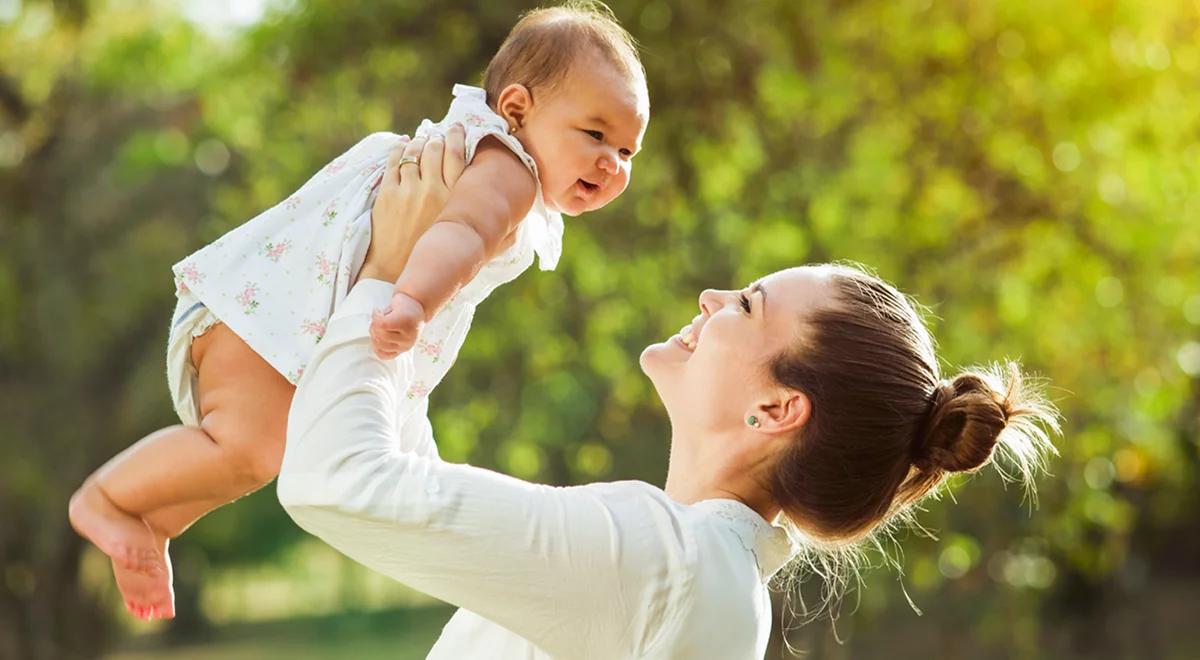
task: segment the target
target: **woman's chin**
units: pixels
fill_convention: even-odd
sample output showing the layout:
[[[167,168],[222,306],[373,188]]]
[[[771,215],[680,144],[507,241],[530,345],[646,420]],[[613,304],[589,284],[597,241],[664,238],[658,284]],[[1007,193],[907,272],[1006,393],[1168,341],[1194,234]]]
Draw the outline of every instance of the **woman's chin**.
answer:
[[[651,344],[644,349],[639,356],[639,366],[644,374],[650,377],[656,357],[655,353],[660,344]]]
[[[644,374],[648,376],[653,382],[657,376],[679,368],[686,360],[686,352],[674,344],[673,338],[666,341],[653,344],[646,347],[639,356],[639,365]]]

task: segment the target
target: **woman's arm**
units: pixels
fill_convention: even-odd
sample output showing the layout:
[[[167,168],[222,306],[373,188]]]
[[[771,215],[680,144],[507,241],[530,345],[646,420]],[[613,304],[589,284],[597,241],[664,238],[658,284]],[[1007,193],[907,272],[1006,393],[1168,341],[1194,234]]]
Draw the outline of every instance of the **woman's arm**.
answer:
[[[471,610],[519,634],[550,653],[569,656],[578,643],[601,649],[624,649],[643,633],[648,597],[660,601],[682,563],[683,533],[672,508],[653,496],[657,489],[634,482],[561,489],[532,484],[479,468],[442,462],[432,455],[432,437],[427,419],[395,420],[410,377],[411,358],[381,361],[372,356],[367,330],[372,310],[389,302],[391,284],[376,280],[362,280],[341,304],[297,388],[288,424],[288,439],[278,486],[279,501],[299,525],[362,564],[438,598]]]

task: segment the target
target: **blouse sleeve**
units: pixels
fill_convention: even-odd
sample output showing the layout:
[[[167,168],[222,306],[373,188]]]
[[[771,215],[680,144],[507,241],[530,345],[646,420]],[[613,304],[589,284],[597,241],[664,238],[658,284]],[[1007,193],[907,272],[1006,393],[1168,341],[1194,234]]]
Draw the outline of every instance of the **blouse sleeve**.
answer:
[[[298,386],[289,418],[287,444],[277,488],[281,504],[300,526],[362,564],[435,597],[470,610],[510,630],[553,655],[567,657],[583,643],[621,655],[649,643],[672,598],[683,586],[688,542],[675,510],[649,485],[633,482],[566,488],[537,485],[480,468],[444,462],[418,448],[433,441],[427,419],[397,420],[395,412],[412,364],[403,359],[381,361],[372,354],[367,333],[371,310],[385,305],[391,295],[391,284],[363,279],[343,302]]]

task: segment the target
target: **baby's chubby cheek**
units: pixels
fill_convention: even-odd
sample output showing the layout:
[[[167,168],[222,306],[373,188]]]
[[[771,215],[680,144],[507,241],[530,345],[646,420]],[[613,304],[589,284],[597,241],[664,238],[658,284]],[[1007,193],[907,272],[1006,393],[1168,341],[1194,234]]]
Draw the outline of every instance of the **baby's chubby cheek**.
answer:
[[[631,178],[631,174],[624,174],[612,182],[612,193],[610,199],[615,199],[625,192],[629,185]]]

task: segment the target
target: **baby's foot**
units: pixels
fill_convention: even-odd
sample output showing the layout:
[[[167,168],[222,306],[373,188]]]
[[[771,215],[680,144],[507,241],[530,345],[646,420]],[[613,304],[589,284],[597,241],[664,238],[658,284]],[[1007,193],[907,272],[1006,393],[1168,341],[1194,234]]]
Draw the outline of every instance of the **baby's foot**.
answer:
[[[136,571],[151,576],[161,573],[165,570],[163,555],[156,549],[155,537],[148,525],[142,520],[121,510],[105,495],[94,481],[89,481],[82,486],[71,499],[69,507],[69,517],[72,525],[78,533],[87,538],[112,559],[114,567],[129,571]]]
[[[113,561],[113,570],[117,585],[122,594],[127,610],[132,614],[144,620],[163,619],[170,619],[175,617],[172,581],[172,570],[165,537],[156,537],[157,551],[163,559],[164,570],[154,575],[122,568]]]

